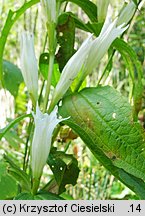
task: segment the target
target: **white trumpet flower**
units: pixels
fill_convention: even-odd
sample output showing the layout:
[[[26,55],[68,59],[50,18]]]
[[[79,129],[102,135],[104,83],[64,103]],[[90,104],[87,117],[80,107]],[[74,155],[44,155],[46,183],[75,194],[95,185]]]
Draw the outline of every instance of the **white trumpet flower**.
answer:
[[[136,9],[136,6],[134,2],[132,1],[129,3],[124,7],[119,15],[117,22],[117,25],[120,25],[124,23],[125,25],[130,21],[134,14]]]
[[[41,176],[43,169],[44,165],[45,165],[50,151],[52,136],[54,129],[58,123],[66,119],[58,119],[57,116],[57,112],[58,110],[57,105],[54,109],[50,114],[45,113],[44,115],[40,110],[38,106],[36,108],[36,114],[33,113],[33,114],[35,125],[34,133],[32,143],[32,147],[31,154],[32,158],[31,163],[33,178],[35,179],[39,179]]]
[[[110,1],[111,0],[97,0],[97,8],[98,20],[99,22],[103,22],[105,20],[108,8]]]
[[[48,23],[56,23],[57,21],[57,4],[56,0],[41,0],[42,9],[44,13],[45,18]]]
[[[62,72],[61,75],[60,79],[53,93],[52,98],[51,106],[49,107],[53,107],[61,98],[66,92],[72,83],[73,81],[77,76],[81,69],[80,82],[84,80],[84,79],[88,74],[92,72],[92,70],[96,67],[107,51],[114,40],[124,32],[128,26],[123,28],[124,24],[119,26],[116,26],[117,22],[117,19],[112,22],[110,17],[108,13],[104,24],[100,34],[97,38],[93,40],[92,35],[88,37],[88,38],[82,45],[79,49],[70,59],[67,63]]]
[[[76,77],[78,73],[82,68],[83,71],[83,66],[87,57],[89,49],[91,48],[90,44],[93,42],[91,41],[92,35],[86,39],[80,48],[69,60],[65,66],[61,74],[61,76],[59,82],[58,82],[56,87],[53,93],[52,99],[52,103],[55,101],[56,104],[60,99],[66,92]]]
[[[31,33],[27,32],[23,32],[21,36],[21,56],[20,54],[21,69],[24,80],[33,102],[36,103],[36,102],[38,98],[38,69],[37,62],[35,54],[33,38],[33,36]]]
[[[88,57],[85,63],[84,68],[81,79],[83,80],[89,73],[91,73],[94,68],[98,65],[100,61],[108,50],[113,41],[123,33],[128,27],[129,26],[124,27],[123,28],[124,24],[117,26],[117,19],[116,19],[112,22],[110,15],[108,13],[102,29],[100,34],[92,43],[88,53]]]

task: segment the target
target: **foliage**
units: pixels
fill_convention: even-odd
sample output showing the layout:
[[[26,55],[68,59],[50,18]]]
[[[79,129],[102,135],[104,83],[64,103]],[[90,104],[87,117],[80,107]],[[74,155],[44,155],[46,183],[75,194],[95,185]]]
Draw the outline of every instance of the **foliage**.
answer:
[[[78,163],[76,159],[71,155],[68,155],[63,152],[59,152],[54,149],[50,154],[48,158],[48,163],[54,175],[55,180],[57,184],[58,190],[58,194],[60,194],[65,191],[65,187],[68,183],[69,184],[75,185],[78,177],[79,172]],[[73,177],[72,175],[73,172]]]

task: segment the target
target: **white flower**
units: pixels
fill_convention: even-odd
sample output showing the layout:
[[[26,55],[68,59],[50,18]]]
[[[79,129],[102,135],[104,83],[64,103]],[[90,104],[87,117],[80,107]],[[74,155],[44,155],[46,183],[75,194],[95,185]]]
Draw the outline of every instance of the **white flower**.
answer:
[[[23,32],[21,36],[21,54],[20,58],[21,64],[21,69],[24,80],[28,90],[32,98],[33,102],[37,103],[36,102],[38,97],[38,71],[37,62],[35,54],[33,38],[33,35],[28,32]]]
[[[52,23],[50,22],[56,23],[57,21],[57,5],[56,0],[41,0],[42,9],[44,13],[45,18],[48,23]]]
[[[91,40],[92,36],[92,35],[86,39],[80,48],[69,60],[65,66],[61,74],[61,76],[59,82],[58,82],[56,87],[53,93],[52,100],[52,104],[54,99],[56,101],[58,102],[59,100],[66,92],[76,77],[78,73],[82,68],[83,71],[83,66],[87,57],[89,49],[90,49],[90,45],[92,42]]]
[[[92,72],[92,71],[98,64],[109,48],[113,41],[125,31],[128,26],[123,28],[122,29],[122,25],[116,27],[117,19],[112,22],[110,17],[108,13],[104,24],[100,34],[97,38],[93,40],[92,35],[88,37],[88,38],[82,45],[79,49],[70,59],[67,63],[63,70],[59,81],[56,87],[52,96],[52,100],[51,104],[52,108],[61,98],[66,92],[80,71],[81,69],[80,81],[83,81],[86,76],[90,73]]]
[[[45,113],[44,115],[40,110],[38,106],[36,108],[36,114],[33,113],[34,120],[35,124],[34,134],[33,137],[31,154],[32,158],[31,162],[33,177],[35,179],[39,179],[41,176],[43,169],[44,165],[45,165],[50,151],[52,136],[54,129],[58,123],[66,119],[58,119],[57,116],[57,112],[58,110],[57,105],[54,109],[50,114]]]
[[[119,15],[117,22],[117,25],[120,25],[124,23],[125,25],[130,21],[134,14],[136,9],[136,6],[132,0],[129,4],[126,4],[128,5],[124,7]]]
[[[111,0],[97,0],[97,10],[98,20],[99,22],[103,22],[105,19],[107,12],[110,1]]]
[[[90,73],[91,73],[94,68],[98,65],[100,61],[108,50],[113,41],[123,33],[128,27],[129,26],[127,26],[123,28],[124,24],[117,26],[117,19],[116,19],[112,22],[110,15],[107,12],[107,16],[100,34],[96,39],[92,41],[91,47],[89,50],[88,57],[85,63],[84,67],[84,71],[81,78],[83,79]]]

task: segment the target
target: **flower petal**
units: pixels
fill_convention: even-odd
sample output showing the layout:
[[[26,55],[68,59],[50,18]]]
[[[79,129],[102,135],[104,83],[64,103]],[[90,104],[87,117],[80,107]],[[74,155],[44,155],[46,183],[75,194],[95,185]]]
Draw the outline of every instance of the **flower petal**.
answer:
[[[30,94],[36,102],[38,97],[38,69],[37,62],[35,54],[33,38],[33,36],[31,33],[27,32],[23,32],[21,36],[21,54],[20,58],[21,64],[21,69],[24,80],[28,90]]]
[[[37,104],[36,110],[36,114],[32,113],[34,118],[35,126],[35,127],[32,144],[32,159],[31,163],[33,175],[33,178],[39,179],[42,173],[44,165],[45,165],[50,151],[52,136],[54,130],[57,124],[66,119],[58,119],[57,117],[58,107],[56,106],[53,111],[49,114],[45,113],[45,114],[42,113]]]

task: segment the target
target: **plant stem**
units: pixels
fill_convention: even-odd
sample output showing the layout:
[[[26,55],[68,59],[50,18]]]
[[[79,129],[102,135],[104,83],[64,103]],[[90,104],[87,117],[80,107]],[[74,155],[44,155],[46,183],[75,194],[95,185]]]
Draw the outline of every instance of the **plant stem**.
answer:
[[[89,188],[88,195],[88,199],[89,201],[91,196],[91,192],[92,180],[92,175],[93,171],[92,167],[92,163],[91,163],[89,175],[90,175],[89,180]]]
[[[36,194],[39,186],[40,180],[41,179],[33,179],[33,181],[32,194],[35,195]]]
[[[30,137],[30,135],[32,131],[33,120],[32,122],[31,118],[28,126],[28,134],[29,134],[26,141],[25,148],[24,158],[23,165],[23,169],[25,172],[27,167],[26,166],[26,160],[28,153],[28,145]]]
[[[97,87],[98,86],[104,77],[107,71],[108,67],[114,56],[115,52],[115,51],[114,49],[110,57],[109,58],[107,65],[106,65],[104,70],[102,74],[97,83]],[[109,72],[110,72],[110,71],[109,70]]]
[[[78,91],[82,84],[84,80],[82,80],[81,77],[75,87],[74,92],[78,92]]]
[[[53,69],[54,59],[54,55],[51,54],[49,58],[49,68],[47,81],[46,92],[44,101],[43,112],[45,112],[47,108],[49,98],[51,83],[51,81]]]

